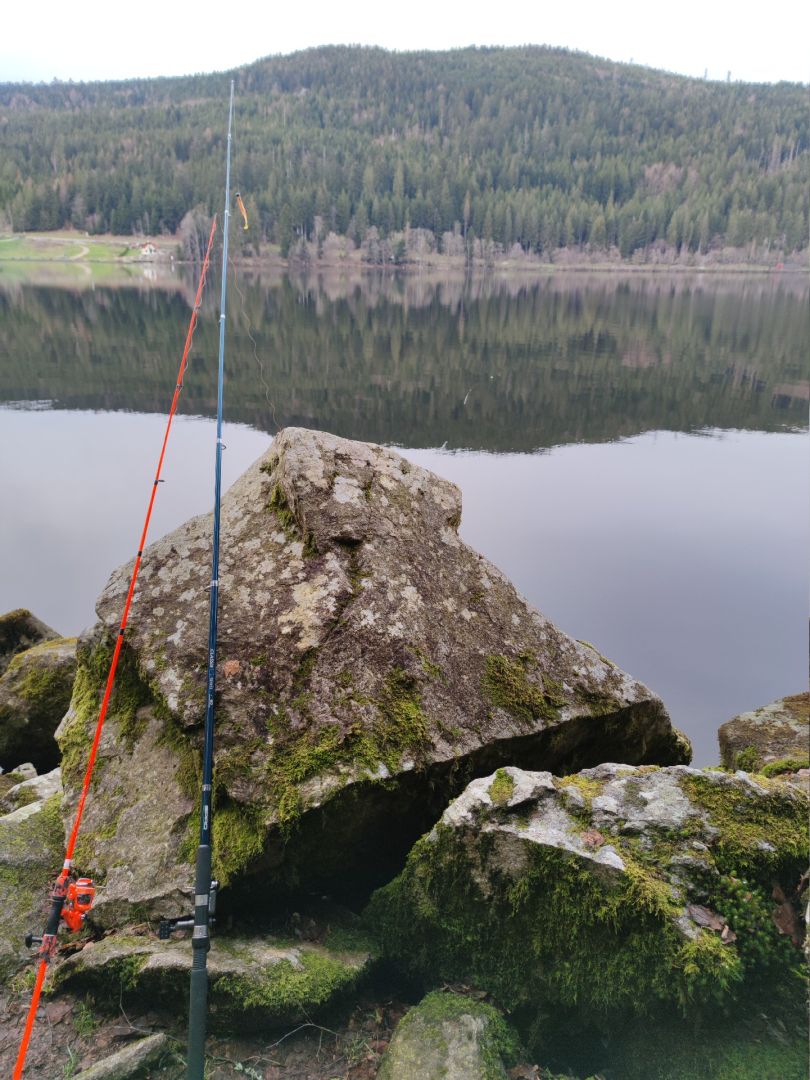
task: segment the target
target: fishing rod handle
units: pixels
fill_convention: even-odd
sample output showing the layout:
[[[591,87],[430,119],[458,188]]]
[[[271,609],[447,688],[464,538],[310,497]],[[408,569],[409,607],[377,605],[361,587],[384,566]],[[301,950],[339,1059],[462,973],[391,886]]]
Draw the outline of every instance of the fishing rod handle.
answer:
[[[190,1003],[187,1062],[187,1080],[204,1080],[205,1064],[205,1053],[207,1018],[208,978],[206,966],[198,966],[198,957],[205,957],[203,950],[194,950],[190,981]]]
[[[187,1080],[203,1080],[204,1075],[208,988],[207,953],[210,947],[209,926],[212,854],[210,845],[200,844],[197,850],[195,881],[194,927],[192,934],[192,967],[190,981]]]

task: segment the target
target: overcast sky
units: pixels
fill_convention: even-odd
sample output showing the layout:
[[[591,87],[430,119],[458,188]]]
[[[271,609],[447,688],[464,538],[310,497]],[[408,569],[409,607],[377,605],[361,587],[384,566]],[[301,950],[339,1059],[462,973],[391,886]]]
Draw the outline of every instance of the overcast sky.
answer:
[[[165,0],[143,0],[118,6],[106,0],[80,0],[68,5],[61,0],[35,0],[31,5],[18,1],[4,5],[0,46],[0,81],[88,80],[181,74],[222,70],[266,56],[331,43],[357,43],[401,50],[490,45],[549,44],[699,77],[737,80],[810,82],[810,2],[806,0],[690,0],[656,4],[646,0],[575,0],[567,3],[544,0],[439,3],[435,0],[411,0],[396,5],[364,0],[342,4],[329,0],[284,4],[253,0],[238,4],[200,0],[192,6]]]

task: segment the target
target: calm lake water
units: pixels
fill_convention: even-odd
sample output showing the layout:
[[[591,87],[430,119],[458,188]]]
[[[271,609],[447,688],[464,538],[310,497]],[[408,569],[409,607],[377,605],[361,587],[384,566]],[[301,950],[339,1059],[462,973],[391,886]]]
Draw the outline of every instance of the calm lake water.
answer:
[[[572,635],[588,640],[662,695],[676,724],[691,736],[698,765],[717,761],[716,728],[730,716],[806,687],[808,506],[807,501],[807,280],[645,277],[603,278],[568,275],[538,280],[436,282],[422,279],[236,279],[228,324],[225,481],[230,484],[266,447],[277,428],[293,423],[398,446],[407,457],[460,484],[465,502],[461,534],[505,571],[528,599]],[[63,633],[76,633],[94,620],[93,603],[114,567],[134,555],[186,326],[194,284],[178,279],[175,287],[68,289],[31,286],[0,287],[0,499],[0,611],[26,605]],[[151,540],[212,504],[218,289],[210,283],[151,531]]]

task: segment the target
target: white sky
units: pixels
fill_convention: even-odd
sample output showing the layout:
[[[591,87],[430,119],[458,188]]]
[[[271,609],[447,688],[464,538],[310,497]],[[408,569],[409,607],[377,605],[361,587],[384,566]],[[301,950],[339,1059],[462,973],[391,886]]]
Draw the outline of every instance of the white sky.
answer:
[[[0,44],[0,81],[86,80],[181,74],[222,70],[266,56],[331,43],[357,43],[401,50],[440,49],[470,45],[550,44],[699,77],[724,80],[730,70],[732,80],[810,82],[810,3],[806,0],[684,0],[674,3],[653,3],[649,0],[491,0],[486,4],[473,0],[466,3],[419,0],[388,4],[375,0],[308,0],[302,4],[247,0],[240,4],[204,0],[184,6],[169,0],[140,0],[119,6],[107,0],[35,0],[31,7],[17,0],[4,6]]]

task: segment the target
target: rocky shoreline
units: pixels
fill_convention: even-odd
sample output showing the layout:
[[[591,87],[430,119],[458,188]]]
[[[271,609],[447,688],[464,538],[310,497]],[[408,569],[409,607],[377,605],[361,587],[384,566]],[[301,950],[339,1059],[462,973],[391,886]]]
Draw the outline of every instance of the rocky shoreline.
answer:
[[[797,695],[722,726],[722,769],[689,769],[690,747],[655,694],[529,606],[500,572],[459,538],[460,492],[384,447],[288,428],[224,499],[214,861],[221,884],[220,920],[211,956],[211,1076],[374,1078],[602,1076],[606,1079],[803,1076],[803,910],[807,902],[808,694]],[[57,1076],[68,1047],[86,1076],[180,1076],[190,947],[182,937],[158,941],[157,922],[190,911],[210,558],[210,519],[195,518],[147,548],[75,862],[97,885],[97,901],[81,934],[66,939],[49,977],[46,1032],[35,1032],[27,1076]],[[19,610],[0,618],[0,864],[0,1064],[13,1063],[31,965],[22,935],[39,930],[75,805],[131,565],[116,569],[97,603],[98,622],[75,642]]]

